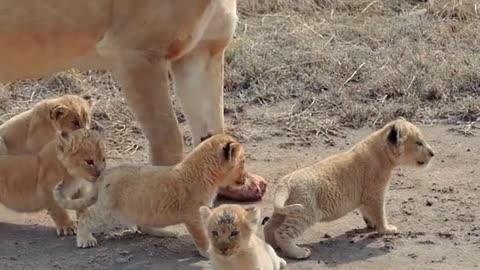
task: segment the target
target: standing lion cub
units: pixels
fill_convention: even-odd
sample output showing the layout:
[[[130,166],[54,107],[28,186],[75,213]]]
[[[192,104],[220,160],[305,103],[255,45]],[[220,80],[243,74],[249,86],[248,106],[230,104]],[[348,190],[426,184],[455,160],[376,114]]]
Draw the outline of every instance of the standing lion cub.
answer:
[[[0,154],[16,154],[37,153],[49,142],[54,139],[56,130],[67,132],[82,128],[89,128],[91,117],[91,111],[95,103],[94,99],[88,95],[79,96],[77,95],[63,95],[63,96],[43,100],[34,105],[33,108],[23,112],[15,116],[3,123],[0,127]]]
[[[260,221],[260,209],[251,206],[244,208],[242,206],[230,204],[225,204],[211,210],[207,207],[203,206],[199,209],[202,219],[206,226],[210,242],[210,247],[209,252],[212,265],[212,270],[244,270],[248,269],[257,270],[278,270],[282,268],[286,265],[286,261],[278,256],[272,247],[256,235]]]
[[[62,184],[55,187],[54,196],[57,202],[63,207],[69,209],[77,209],[89,207],[87,211],[79,216],[77,236],[77,246],[83,248],[95,246],[97,242],[91,233],[92,230],[103,225],[123,224],[128,225],[137,225],[148,230],[183,223],[193,238],[200,254],[206,257],[209,244],[198,210],[201,205],[211,205],[219,188],[231,185],[240,186],[244,184],[242,180],[245,173],[245,156],[243,146],[230,136],[225,134],[217,134],[203,141],[179,163],[173,166],[133,165],[122,165],[106,170],[100,177],[94,186],[91,193],[81,198],[72,200],[64,197],[62,193]]]
[[[9,155],[0,155],[0,203],[15,211],[27,213],[47,209],[55,224],[58,235],[66,235],[74,233],[76,228],[66,211],[55,202],[52,192],[55,186],[62,180],[67,184],[69,192],[75,191],[84,179],[91,182],[95,181],[105,167],[105,154],[103,140],[96,131],[84,129],[78,129],[69,133],[65,132],[58,132],[56,138],[49,143],[37,154]]]
[[[311,253],[309,249],[297,246],[293,241],[307,229],[317,222],[335,220],[358,208],[362,214],[368,227],[375,228],[380,234],[391,234],[397,232],[397,228],[387,222],[385,204],[385,196],[393,169],[399,166],[411,166],[422,167],[426,166],[434,155],[432,149],[424,139],[422,132],[411,123],[401,118],[391,122],[358,143],[349,150],[322,160],[311,166],[292,172],[281,179],[274,196],[274,210],[272,218],[266,223],[264,230],[266,241],[274,246],[279,246],[286,256],[298,259],[308,258]]]

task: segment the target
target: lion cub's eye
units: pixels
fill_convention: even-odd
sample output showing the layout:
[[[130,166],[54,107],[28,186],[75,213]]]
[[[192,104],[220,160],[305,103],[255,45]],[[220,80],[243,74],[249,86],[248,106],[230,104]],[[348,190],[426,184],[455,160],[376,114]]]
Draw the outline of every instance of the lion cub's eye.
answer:
[[[212,231],[212,236],[217,237],[218,237],[218,232],[216,231]]]
[[[230,236],[233,237],[237,237],[239,235],[239,231],[234,231],[232,232],[231,232]]]
[[[416,141],[416,145],[419,146],[423,146],[423,142],[419,141]]]
[[[94,165],[94,161],[92,160],[85,160],[85,161],[88,165],[93,166]]]

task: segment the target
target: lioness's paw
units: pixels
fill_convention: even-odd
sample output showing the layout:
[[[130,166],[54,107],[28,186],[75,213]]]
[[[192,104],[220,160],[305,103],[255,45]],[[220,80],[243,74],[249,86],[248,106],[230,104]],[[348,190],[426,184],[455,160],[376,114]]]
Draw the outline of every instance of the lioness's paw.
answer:
[[[379,228],[378,233],[383,234],[389,235],[390,234],[394,234],[398,232],[398,230],[395,226],[391,225],[386,225],[385,228],[380,229]]]
[[[97,245],[97,241],[91,234],[87,237],[83,238],[83,237],[81,238],[77,236],[77,247],[82,248],[86,248],[93,247]]]
[[[75,235],[76,233],[77,228],[76,223],[72,222],[67,223],[67,224],[59,226],[56,227],[56,232],[58,236],[62,236]]]

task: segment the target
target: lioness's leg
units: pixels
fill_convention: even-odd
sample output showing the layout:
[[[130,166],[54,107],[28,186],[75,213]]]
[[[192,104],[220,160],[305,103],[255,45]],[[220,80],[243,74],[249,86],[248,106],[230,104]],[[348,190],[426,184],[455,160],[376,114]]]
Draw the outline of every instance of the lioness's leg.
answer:
[[[183,138],[180,132],[169,94],[168,83],[168,63],[166,60],[158,59],[154,63],[150,62],[144,57],[136,53],[125,53],[116,64],[113,69],[115,75],[121,83],[128,104],[139,123],[150,145],[150,154],[151,162],[156,165],[172,165],[181,161],[183,153]]]
[[[370,198],[364,202],[361,209],[366,215],[372,223],[372,224],[376,229],[378,233],[383,234],[392,234],[397,232],[397,228],[394,226],[389,224],[386,217],[385,203],[384,196],[382,195],[376,198]]]
[[[8,154],[8,149],[6,145],[5,140],[0,135],[0,155],[4,155]]]
[[[185,225],[188,231],[194,240],[196,246],[201,256],[206,257],[204,258],[209,258],[208,252],[207,251],[209,247],[209,241],[207,237],[207,233],[201,222],[198,220],[194,220],[196,221],[191,221],[187,223],[185,223]]]
[[[315,223],[310,217],[312,213],[302,212],[291,216],[287,216],[285,220],[278,228],[275,232],[275,237],[279,247],[286,256],[291,258],[298,259],[304,259],[308,258],[311,254],[310,249],[300,247],[293,242],[297,238],[307,229]]]
[[[47,206],[48,214],[50,215],[56,226],[56,232],[58,236],[65,235],[74,235],[76,232],[77,227],[74,221],[72,221],[66,210],[57,205],[52,198],[52,199],[48,201]]]
[[[211,49],[205,46],[196,49],[172,64],[172,73],[175,87],[175,91],[180,101],[181,105],[189,124],[192,134],[194,145],[198,145],[202,139],[215,134],[224,132],[224,110],[223,97],[224,75],[224,49],[220,50],[213,55]],[[259,200],[263,197],[266,187],[266,183],[264,179],[259,176],[251,174],[247,174],[244,188],[224,188],[220,189],[219,194],[230,199],[239,200]]]

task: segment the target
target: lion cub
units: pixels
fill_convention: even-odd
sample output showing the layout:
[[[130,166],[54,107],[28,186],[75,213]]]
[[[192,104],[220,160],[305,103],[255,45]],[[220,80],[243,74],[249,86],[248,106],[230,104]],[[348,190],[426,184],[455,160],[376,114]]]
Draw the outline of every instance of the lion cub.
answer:
[[[260,209],[251,206],[244,208],[242,206],[230,204],[224,204],[212,210],[205,206],[201,206],[199,210],[203,221],[207,227],[207,231],[211,245],[209,251],[212,270],[242,270],[246,269],[265,270],[278,270],[282,268],[286,265],[286,261],[278,256],[272,247],[256,235],[260,221]]]
[[[72,190],[77,189],[77,185],[84,179],[93,182],[105,168],[105,158],[103,141],[97,133],[91,130],[78,129],[69,133],[65,132],[58,132],[56,138],[49,143],[37,154],[11,155],[0,155],[0,203],[15,211],[27,213],[47,209],[55,224],[58,235],[67,235],[75,232],[75,226],[65,210],[60,207],[54,200],[52,192],[56,184],[63,180]]]
[[[424,139],[422,132],[415,125],[401,118],[391,122],[358,143],[349,150],[322,160],[311,166],[292,172],[281,179],[274,196],[274,210],[272,218],[266,223],[264,230],[266,241],[274,246],[280,247],[286,256],[298,259],[310,257],[310,249],[299,247],[292,242],[308,228],[317,222],[335,220],[358,208],[362,214],[368,227],[375,228],[379,234],[391,234],[397,232],[397,228],[388,223],[385,211],[385,197],[393,169],[399,166],[411,166],[422,167],[426,166],[434,155],[432,149]]]
[[[0,127],[0,154],[16,154],[37,153],[49,142],[54,139],[56,130],[67,132],[82,128],[89,128],[91,117],[91,111],[95,103],[94,99],[88,95],[81,96],[75,95],[64,95],[64,96],[53,98],[43,100],[34,105],[32,109],[23,112],[15,116],[3,123]]]
[[[230,185],[240,186],[245,183],[239,179],[244,179],[245,170],[244,166],[245,160],[244,147],[230,136],[225,134],[217,134],[200,143],[183,161],[174,166],[124,165],[109,169],[102,174],[89,195],[75,200],[63,198],[61,184],[55,188],[54,197],[61,206],[68,209],[77,209],[89,207],[87,211],[79,216],[77,238],[77,246],[83,248],[95,246],[97,242],[90,231],[100,226],[114,224],[137,225],[141,228],[160,228],[175,224],[184,223],[192,236],[201,255],[206,256],[209,243],[198,210],[201,205],[211,205],[216,195],[218,188]]]

